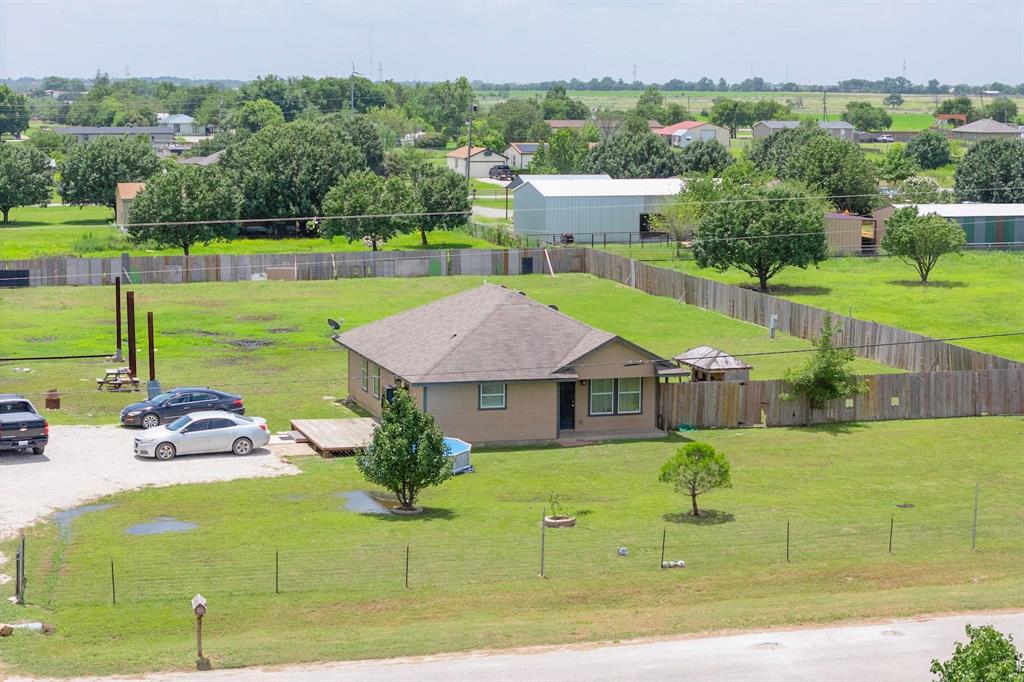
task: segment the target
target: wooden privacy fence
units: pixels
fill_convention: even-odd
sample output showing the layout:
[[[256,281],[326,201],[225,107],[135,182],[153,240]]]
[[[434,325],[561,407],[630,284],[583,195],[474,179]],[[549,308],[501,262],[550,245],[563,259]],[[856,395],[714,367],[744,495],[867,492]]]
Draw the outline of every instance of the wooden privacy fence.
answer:
[[[772,315],[776,316],[776,328],[782,332],[804,339],[812,339],[819,331],[825,316],[831,316],[843,329],[836,339],[837,345],[853,347],[857,355],[912,372],[1000,369],[1020,367],[1020,363],[990,354],[935,340],[926,336],[883,324],[838,315],[822,309],[735,286],[698,277],[632,260],[621,256],[585,248],[586,254],[586,271],[598,277],[618,281],[653,295],[671,297],[681,302],[724,314],[733,318],[767,327],[771,324]]]
[[[22,260],[0,260],[0,270],[28,270],[29,286],[99,285],[112,284],[116,276],[126,277],[129,283],[227,282],[260,279],[299,280],[317,280],[359,277],[406,277],[460,275],[513,275],[548,272],[548,258],[555,272],[583,272],[585,255],[580,249],[484,249],[373,252],[369,251],[316,253],[177,256],[122,256],[110,258],[46,258]]]
[[[803,399],[787,401],[779,397],[787,391],[783,380],[676,383],[659,384],[659,419],[665,430],[672,430],[683,424],[703,428],[731,428],[747,426],[793,426],[836,422],[893,420],[1024,414],[1024,366],[1010,369],[875,375],[865,377],[869,391],[853,398],[829,401],[825,408],[810,410]]]

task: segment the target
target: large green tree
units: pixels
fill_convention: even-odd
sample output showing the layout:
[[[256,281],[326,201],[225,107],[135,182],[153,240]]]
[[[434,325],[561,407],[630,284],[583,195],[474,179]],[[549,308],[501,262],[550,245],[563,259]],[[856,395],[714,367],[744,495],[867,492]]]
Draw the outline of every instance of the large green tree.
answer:
[[[681,169],[678,155],[656,135],[645,128],[639,131],[625,127],[615,134],[601,142],[589,151],[583,165],[584,171],[588,173],[605,173],[614,178],[665,178],[677,175]]]
[[[343,177],[327,194],[323,202],[325,216],[335,216],[325,220],[320,225],[320,232],[326,237],[343,236],[351,242],[363,239],[368,240],[373,251],[377,251],[382,241],[413,230],[418,207],[411,183],[406,177],[394,176],[385,178],[368,171],[360,171]]]
[[[892,116],[881,107],[876,107],[867,102],[859,101],[851,101],[846,106],[842,115],[843,120],[853,125],[858,131],[879,130],[887,130],[892,123]]]
[[[454,81],[445,81],[431,84],[413,105],[411,113],[422,116],[436,129],[450,138],[454,138],[464,129],[473,97],[473,90],[468,80],[463,75]]]
[[[1017,104],[1009,98],[1005,97],[998,97],[985,107],[985,115],[997,121],[1008,124],[1013,122],[1018,112]]]
[[[896,210],[886,221],[886,230],[881,243],[883,250],[914,266],[918,272],[922,285],[927,285],[929,276],[940,257],[948,253],[957,253],[962,249],[966,241],[964,229],[954,221],[932,214],[919,216],[917,207],[909,206]]]
[[[700,517],[697,501],[698,496],[717,489],[732,487],[730,472],[730,465],[725,455],[706,443],[692,442],[678,449],[674,455],[662,465],[659,475],[659,481],[672,484],[676,491],[690,496],[693,517]]]
[[[916,174],[919,168],[914,159],[907,154],[905,146],[901,144],[895,144],[890,146],[886,153],[879,163],[879,176],[886,181],[893,183],[902,182]]]
[[[467,194],[465,181],[462,176],[446,168],[429,165],[422,168],[411,176],[415,201],[421,214],[412,219],[421,234],[421,243],[424,247],[428,245],[427,232],[437,229],[450,230],[468,223],[472,208]]]
[[[529,166],[529,172],[535,174],[576,174],[581,173],[590,145],[576,129],[562,129],[552,133],[547,143],[539,147]]]
[[[938,106],[935,112],[937,114],[963,114],[967,116],[969,122],[976,120],[980,117],[975,109],[971,98],[967,96],[959,96],[954,98],[945,100]]]
[[[255,133],[267,127],[275,125],[284,124],[285,118],[281,108],[276,104],[267,99],[253,99],[245,102],[236,110],[232,114],[229,121],[229,125]]]
[[[907,143],[906,152],[922,169],[934,169],[949,164],[952,160],[951,150],[949,140],[940,132],[936,130],[927,130],[915,136]]]
[[[237,233],[242,197],[232,178],[218,167],[175,164],[147,180],[145,189],[137,195],[132,204],[128,232],[137,242],[151,242],[161,247],[170,246],[181,248],[185,256],[189,255],[191,247],[197,243],[208,244],[213,241],[230,240]],[[159,225],[152,223],[178,223]]]
[[[782,169],[781,178],[800,182],[818,191],[839,210],[855,213],[865,213],[871,211],[877,203],[877,168],[854,143],[826,135],[814,138],[791,154]]]
[[[380,423],[375,429],[372,441],[366,451],[356,457],[356,465],[367,481],[382,486],[396,495],[403,511],[412,511],[419,496],[424,488],[441,484],[453,475],[451,460],[446,453],[443,437],[432,416],[420,410],[406,391],[398,387],[391,402],[384,405]]]
[[[48,202],[52,183],[49,171],[49,159],[43,152],[26,144],[0,143],[0,210],[4,224],[8,223],[10,210],[14,207]]]
[[[735,160],[728,150],[716,140],[693,140],[678,152],[680,159],[681,170],[685,173],[710,173],[719,174]]]
[[[884,98],[883,103],[891,109],[898,108],[904,104],[904,98],[898,93],[891,93]]]
[[[30,111],[28,99],[25,95],[15,92],[6,85],[0,85],[0,134],[9,133],[17,137],[29,127]]]
[[[116,185],[121,182],[141,182],[153,175],[160,166],[159,160],[148,139],[143,136],[128,136],[120,137],[106,136],[87,143],[74,146],[60,165],[60,191],[65,203],[78,205],[99,204],[114,208],[115,202]]]
[[[938,682],[1024,682],[1024,657],[1014,644],[1012,635],[1004,635],[990,625],[976,627],[968,624],[964,628],[969,641],[965,644],[956,641],[953,655],[943,663],[933,658],[929,671],[937,676]]]
[[[777,177],[781,177],[790,158],[813,140],[828,135],[813,121],[805,120],[796,128],[779,130],[768,137],[756,140],[747,148],[745,155],[755,166],[758,170],[771,173]]]
[[[547,92],[541,102],[542,111],[544,119],[573,120],[589,119],[591,112],[581,100],[569,98],[564,86],[554,84]]]
[[[1024,203],[1024,140],[1016,139],[998,139],[979,142],[972,146],[957,166],[954,178],[954,187],[960,201],[990,202],[999,203]]]
[[[804,398],[812,409],[822,409],[829,400],[852,397],[867,390],[866,383],[853,372],[852,365],[854,355],[852,349],[835,347],[834,337],[841,333],[842,328],[833,323],[831,316],[826,316],[823,321],[819,336],[811,341],[816,350],[807,360],[803,368],[786,370],[785,379],[791,390],[781,397],[789,400]]]
[[[727,98],[718,98],[714,103],[709,113],[709,121],[715,125],[728,128],[731,137],[735,139],[738,128],[751,125],[754,121],[752,109],[739,100]]]
[[[771,187],[756,184],[731,187],[723,191],[717,201],[706,207],[698,225],[693,245],[694,256],[699,267],[710,267],[720,271],[733,267],[759,280],[760,291],[768,291],[769,280],[787,267],[806,267],[826,259],[828,255],[822,204],[811,198],[804,189],[790,182]]]
[[[351,144],[347,135],[337,127],[306,121],[297,121],[260,130],[239,144],[229,146],[219,164],[231,173],[244,198],[242,218],[266,218],[307,217],[321,214],[324,197],[341,177],[366,168],[366,160],[361,150]]]
[[[541,107],[533,100],[516,98],[495,105],[488,114],[487,119],[502,135],[502,147],[496,151],[503,152],[506,145],[512,142],[518,142],[535,141],[530,139],[530,131],[538,124],[543,124],[543,117]]]

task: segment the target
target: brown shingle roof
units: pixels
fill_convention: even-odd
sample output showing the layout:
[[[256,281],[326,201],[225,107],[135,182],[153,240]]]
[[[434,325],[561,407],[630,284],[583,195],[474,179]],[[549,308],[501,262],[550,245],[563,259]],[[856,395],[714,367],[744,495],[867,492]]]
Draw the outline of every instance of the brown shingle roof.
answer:
[[[576,360],[618,337],[585,324],[514,291],[495,285],[486,284],[354,329],[336,336],[336,342],[403,378],[411,384],[504,381],[575,378],[571,365]],[[639,348],[652,359],[656,356]]]

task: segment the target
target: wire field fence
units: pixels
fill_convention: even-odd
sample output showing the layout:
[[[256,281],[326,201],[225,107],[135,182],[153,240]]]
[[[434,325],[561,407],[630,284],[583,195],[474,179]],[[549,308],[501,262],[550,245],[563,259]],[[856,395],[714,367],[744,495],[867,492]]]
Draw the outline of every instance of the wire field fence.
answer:
[[[931,509],[926,520],[915,518],[914,510],[894,508],[844,525],[826,524],[812,517],[789,521],[781,516],[771,524],[745,525],[724,512],[712,512],[698,525],[682,514],[666,514],[666,522],[619,532],[591,529],[583,516],[575,528],[542,528],[539,518],[520,533],[481,533],[477,535],[394,538],[388,542],[348,544],[335,537],[301,545],[286,540],[249,545],[200,544],[196,534],[182,534],[171,541],[137,538],[127,542],[132,548],[111,556],[74,542],[62,550],[64,566],[28,574],[28,602],[65,605],[140,602],[174,599],[200,592],[209,597],[229,595],[266,595],[322,592],[353,600],[378,598],[418,589],[458,592],[469,586],[536,580],[539,576],[572,581],[576,586],[625,585],[677,572],[683,578],[741,581],[754,572],[775,572],[790,566],[797,570],[868,571],[888,562],[964,562],[976,547],[991,556],[1021,556],[1024,519],[994,518],[962,508],[950,509],[940,520]],[[686,568],[669,567],[670,563],[682,561]]]

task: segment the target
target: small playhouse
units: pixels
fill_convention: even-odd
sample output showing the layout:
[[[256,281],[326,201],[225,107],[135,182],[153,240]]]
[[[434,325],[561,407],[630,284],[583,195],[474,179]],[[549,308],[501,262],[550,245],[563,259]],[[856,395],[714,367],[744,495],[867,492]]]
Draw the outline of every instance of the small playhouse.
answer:
[[[458,474],[472,472],[474,471],[470,460],[470,456],[472,445],[458,438],[445,436],[444,439],[445,450],[448,457],[452,458],[453,473]]]
[[[691,369],[691,381],[744,381],[749,380],[749,374],[752,366],[718,349],[708,346],[700,346],[681,353],[673,358],[680,366],[685,366]]]

